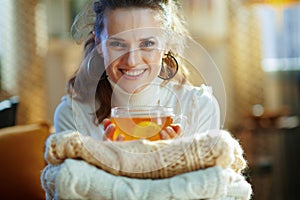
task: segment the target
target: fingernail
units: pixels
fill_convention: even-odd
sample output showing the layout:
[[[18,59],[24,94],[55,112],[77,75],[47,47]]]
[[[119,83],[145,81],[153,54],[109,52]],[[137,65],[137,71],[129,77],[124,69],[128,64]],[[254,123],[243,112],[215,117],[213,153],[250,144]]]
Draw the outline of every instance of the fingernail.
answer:
[[[123,141],[125,139],[124,135],[120,134],[117,138],[117,141]]]
[[[112,124],[111,121],[107,120],[102,122],[105,122],[103,123],[104,129],[107,129],[109,125],[110,126]]]
[[[166,126],[166,130],[169,132],[172,132],[174,130],[169,126],[167,128]]]
[[[113,125],[111,122],[105,129],[106,130],[110,129]]]
[[[168,133],[164,130],[161,131],[161,136],[163,139],[166,138],[167,134]]]

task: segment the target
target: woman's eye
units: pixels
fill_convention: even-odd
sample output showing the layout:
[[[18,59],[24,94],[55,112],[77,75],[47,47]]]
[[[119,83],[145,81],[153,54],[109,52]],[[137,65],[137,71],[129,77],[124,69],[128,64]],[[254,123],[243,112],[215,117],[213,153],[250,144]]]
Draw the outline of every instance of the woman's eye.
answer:
[[[143,41],[140,46],[142,48],[153,47],[155,44],[155,42],[153,41],[146,40],[148,41]]]
[[[118,47],[125,48],[126,46],[126,44],[116,41],[113,41],[108,44],[113,47]]]

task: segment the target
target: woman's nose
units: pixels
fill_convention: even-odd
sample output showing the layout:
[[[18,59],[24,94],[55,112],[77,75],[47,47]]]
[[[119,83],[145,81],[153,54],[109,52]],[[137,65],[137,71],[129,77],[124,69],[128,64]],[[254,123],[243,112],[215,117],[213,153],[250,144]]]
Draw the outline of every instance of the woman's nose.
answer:
[[[127,65],[130,67],[134,67],[138,65],[139,63],[140,65],[141,59],[141,53],[139,49],[134,49],[136,50],[131,50],[128,52],[127,59]]]

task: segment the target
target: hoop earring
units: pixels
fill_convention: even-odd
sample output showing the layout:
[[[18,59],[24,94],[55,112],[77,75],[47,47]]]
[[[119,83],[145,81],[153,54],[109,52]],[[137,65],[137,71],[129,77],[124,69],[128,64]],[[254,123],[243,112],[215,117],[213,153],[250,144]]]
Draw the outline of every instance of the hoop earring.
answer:
[[[170,50],[166,55],[166,57],[162,59],[162,62],[161,69],[160,73],[158,77],[164,80],[169,80],[171,79],[177,74],[178,70],[178,63],[176,59],[172,54]]]
[[[98,52],[96,51],[95,50],[89,58],[87,64],[87,74],[92,77],[94,78],[98,78],[100,77],[96,75],[102,74],[101,75],[101,77],[99,81],[101,81],[107,79],[108,75],[107,77],[106,71],[104,65],[100,67],[99,66],[95,67],[92,67],[93,64],[92,63],[95,57],[97,59],[98,57],[98,61],[94,61],[94,62],[103,63],[99,58],[101,58]]]

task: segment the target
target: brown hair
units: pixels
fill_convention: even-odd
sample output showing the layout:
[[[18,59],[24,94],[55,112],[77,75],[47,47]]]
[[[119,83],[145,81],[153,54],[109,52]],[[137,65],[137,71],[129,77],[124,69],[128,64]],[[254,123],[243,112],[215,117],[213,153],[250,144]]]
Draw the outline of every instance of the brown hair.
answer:
[[[103,29],[103,22],[104,12],[108,9],[112,10],[120,8],[128,8],[132,7],[137,8],[149,8],[154,10],[161,11],[163,19],[166,29],[172,34],[181,35],[188,35],[186,30],[183,24],[183,20],[179,17],[178,10],[179,6],[176,0],[99,0],[94,3],[94,11],[96,15],[96,20],[94,26],[94,31],[97,39],[100,39],[100,35]],[[97,119],[95,119],[96,125],[103,121],[103,119],[109,117],[111,108],[111,103],[112,89],[104,71],[100,79],[97,83],[96,93],[94,97],[97,104],[99,108],[97,108],[96,113]],[[76,97],[80,99],[88,98],[84,95],[85,90],[77,90],[75,86],[75,82],[81,69],[80,68],[86,68],[88,64],[88,60],[92,58],[93,51],[95,51],[96,43],[93,36],[93,32],[90,32],[89,36],[84,45],[84,57],[80,67],[71,78],[68,82],[67,87],[67,91],[72,97]],[[182,40],[177,37],[172,45],[172,51],[175,55],[180,53],[184,45]],[[182,85],[186,80],[183,72],[179,67],[179,73],[182,75],[179,75],[179,81]],[[87,91],[90,88],[86,87]]]

